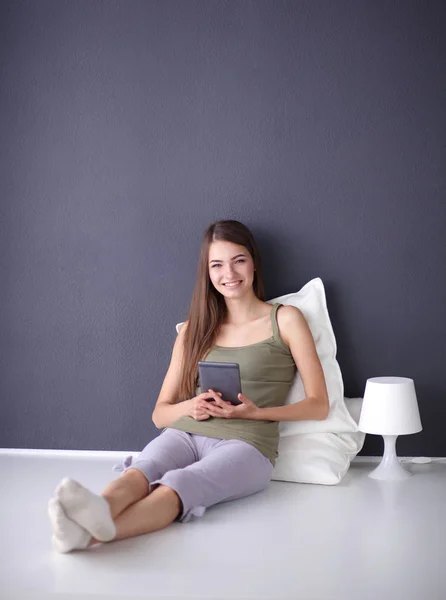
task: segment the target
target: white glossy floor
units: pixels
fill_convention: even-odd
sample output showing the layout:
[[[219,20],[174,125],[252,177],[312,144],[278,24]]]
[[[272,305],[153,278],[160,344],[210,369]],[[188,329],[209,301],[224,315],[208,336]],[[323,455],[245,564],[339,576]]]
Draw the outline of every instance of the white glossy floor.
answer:
[[[47,502],[59,480],[67,474],[97,492],[120,474],[110,470],[117,458],[83,458],[4,455],[0,452],[1,503],[0,598],[112,598],[227,599],[384,600],[441,600],[446,598],[446,464],[441,462],[424,465],[404,464],[415,476],[403,482],[383,483],[366,476],[377,462],[354,462],[342,482],[336,486],[325,486],[272,482],[266,491],[242,500],[219,505],[208,510],[204,517],[185,524],[177,523],[158,533],[94,547],[86,551],[60,555],[51,549]]]

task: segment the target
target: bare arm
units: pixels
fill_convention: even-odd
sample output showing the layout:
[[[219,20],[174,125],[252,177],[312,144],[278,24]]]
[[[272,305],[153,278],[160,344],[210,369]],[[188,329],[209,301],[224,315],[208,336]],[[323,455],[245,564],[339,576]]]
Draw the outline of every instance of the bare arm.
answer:
[[[189,416],[199,421],[211,418],[207,411],[207,398],[212,398],[212,395],[206,392],[187,400],[179,401],[179,392],[182,370],[182,363],[184,344],[184,338],[187,321],[181,328],[174,345],[170,364],[160,391],[152,416],[152,421],[158,429],[168,427],[178,419],[184,416]]]
[[[167,427],[182,416],[189,416],[190,406],[190,401],[178,402],[179,390],[181,374],[181,366],[183,351],[184,336],[186,327],[183,324],[175,341],[172,353],[170,364],[162,385],[152,416],[153,422],[158,429]]]
[[[260,408],[251,418],[255,420],[286,421],[309,420],[325,420],[327,417],[327,411],[324,403],[323,405],[317,397],[307,397],[301,401],[284,406]]]
[[[285,341],[289,346],[294,359],[301,376],[306,396],[302,401],[284,406],[261,409],[255,419],[262,419],[276,421],[319,420],[325,420],[329,414],[329,402],[324,373],[316,349],[312,334],[302,312],[297,307],[288,306],[280,308],[280,327]]]
[[[301,376],[306,396],[303,400],[286,406],[262,408],[254,418],[275,421],[324,420],[329,416],[329,400],[323,371],[311,332],[302,312],[295,307],[287,306],[280,309],[280,326],[285,341],[289,346],[294,359]]]

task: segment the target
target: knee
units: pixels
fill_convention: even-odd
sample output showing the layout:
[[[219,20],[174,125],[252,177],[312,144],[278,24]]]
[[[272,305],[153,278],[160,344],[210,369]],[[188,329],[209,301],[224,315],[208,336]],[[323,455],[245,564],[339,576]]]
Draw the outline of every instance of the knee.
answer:
[[[134,468],[129,468],[122,474],[121,478],[133,486],[137,487],[143,492],[147,495],[149,494],[150,484],[147,478],[143,472],[138,469]]]
[[[163,484],[159,484],[157,488],[159,494],[162,495],[173,503],[175,507],[177,512],[177,516],[182,513],[183,509],[183,504],[181,499],[178,493],[172,488],[167,485]]]

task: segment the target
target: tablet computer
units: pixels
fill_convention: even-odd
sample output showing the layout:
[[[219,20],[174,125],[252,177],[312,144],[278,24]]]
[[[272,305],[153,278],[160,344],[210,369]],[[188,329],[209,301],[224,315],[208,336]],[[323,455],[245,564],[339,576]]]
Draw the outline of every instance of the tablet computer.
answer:
[[[238,398],[238,394],[242,393],[239,366],[239,363],[217,362],[213,362],[199,361],[198,364],[201,393],[207,392],[210,389],[222,393],[222,399],[228,401],[234,405],[238,405],[242,403]]]

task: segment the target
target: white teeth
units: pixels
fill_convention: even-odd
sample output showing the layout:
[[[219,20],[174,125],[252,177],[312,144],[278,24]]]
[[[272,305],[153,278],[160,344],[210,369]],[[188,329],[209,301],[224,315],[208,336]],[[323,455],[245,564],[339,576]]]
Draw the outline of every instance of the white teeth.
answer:
[[[235,282],[237,283],[226,284],[222,284],[225,285],[227,287],[234,287],[240,284],[240,282]]]

